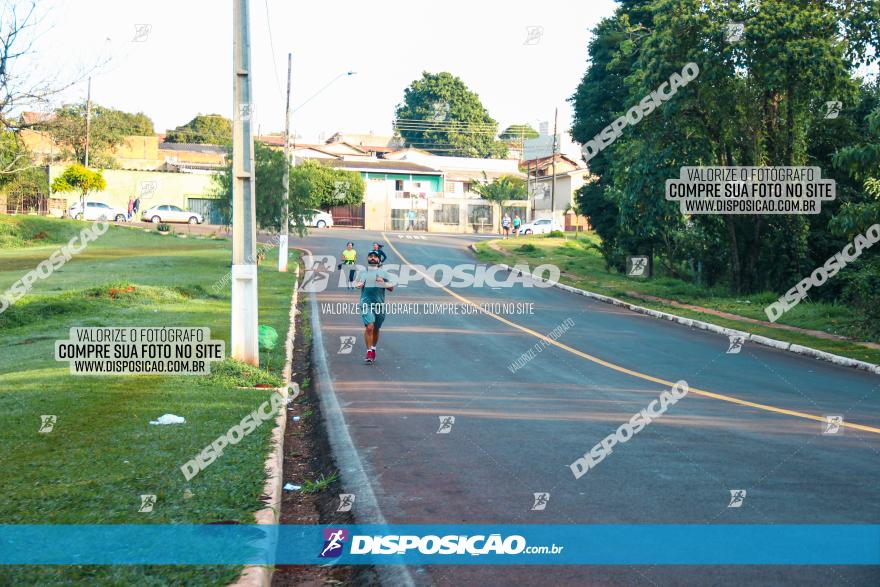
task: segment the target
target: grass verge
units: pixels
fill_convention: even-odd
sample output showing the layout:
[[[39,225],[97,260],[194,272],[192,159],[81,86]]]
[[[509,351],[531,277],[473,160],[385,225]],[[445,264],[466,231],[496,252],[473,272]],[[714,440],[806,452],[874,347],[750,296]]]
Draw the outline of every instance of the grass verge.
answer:
[[[54,361],[54,340],[66,339],[72,326],[209,326],[213,339],[224,339],[229,350],[230,298],[224,279],[229,270],[229,242],[203,238],[182,239],[115,226],[47,278],[34,283],[34,290],[0,315],[0,429],[2,484],[0,495],[0,524],[253,523],[253,513],[263,506],[264,467],[272,425],[265,423],[188,482],[179,467],[266,400],[272,390],[238,389],[259,384],[280,385],[294,273],[280,274],[274,268],[277,262],[269,254],[259,270],[260,323],[276,328],[280,340],[273,351],[261,353],[261,369],[229,361],[214,363],[209,376],[71,376],[65,363]],[[29,566],[0,568],[0,584],[185,585],[225,585],[236,578],[241,567],[219,566]],[[4,291],[89,223],[0,216],[0,228],[17,239],[0,240],[0,291]],[[167,426],[148,425],[165,412],[183,416],[187,424]],[[139,513],[141,494],[157,495],[153,512]],[[39,433],[42,414],[58,416],[51,433]],[[53,236],[33,238],[41,231]]]

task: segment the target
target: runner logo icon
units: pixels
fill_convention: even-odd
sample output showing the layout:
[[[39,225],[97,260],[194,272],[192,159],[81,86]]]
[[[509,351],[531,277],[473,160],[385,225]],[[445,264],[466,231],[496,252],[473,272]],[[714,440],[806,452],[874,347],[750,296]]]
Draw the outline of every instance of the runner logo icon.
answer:
[[[333,256],[321,255],[306,255],[303,257],[304,269],[303,279],[300,286],[300,291],[309,293],[314,292],[323,292],[329,283],[329,277],[333,270],[335,263],[335,259]]]
[[[337,529],[327,528],[323,530],[324,538],[323,548],[319,556],[322,558],[332,558],[339,557],[342,553],[344,549],[344,543],[348,538],[348,530],[342,529]]]

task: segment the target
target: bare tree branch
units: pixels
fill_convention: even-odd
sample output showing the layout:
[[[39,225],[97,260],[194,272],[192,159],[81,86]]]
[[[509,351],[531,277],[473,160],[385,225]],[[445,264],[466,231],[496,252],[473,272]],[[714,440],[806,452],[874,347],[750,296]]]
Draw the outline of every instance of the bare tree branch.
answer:
[[[84,80],[109,63],[109,57],[99,60],[91,66],[83,68],[63,80],[57,75],[50,75],[37,80],[31,77],[36,68],[16,67],[17,60],[35,54],[35,41],[40,37],[39,30],[44,19],[37,13],[36,0],[0,0],[0,131],[6,130],[16,132],[38,125],[43,121],[24,121],[17,115],[26,110],[46,110],[53,99]]]

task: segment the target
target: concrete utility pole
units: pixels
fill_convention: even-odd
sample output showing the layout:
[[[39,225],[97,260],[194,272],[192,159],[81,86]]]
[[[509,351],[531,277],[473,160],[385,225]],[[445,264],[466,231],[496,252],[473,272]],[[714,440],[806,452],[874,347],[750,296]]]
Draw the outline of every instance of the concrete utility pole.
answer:
[[[530,160],[526,159],[527,171],[527,179],[526,183],[527,193],[527,197],[530,204],[529,210],[531,214],[527,221],[531,221],[534,217],[535,205],[536,207],[535,198],[535,192],[531,178],[531,165]]]
[[[551,194],[551,230],[555,219],[555,200],[556,178],[556,163],[557,141],[557,128],[558,108],[556,108],[554,112],[553,143],[551,170],[552,175]]]
[[[279,247],[278,268],[279,272],[288,272],[288,264],[289,196],[290,168],[290,108],[292,64],[292,54],[288,53],[288,62],[287,91],[284,132],[284,155],[286,163],[283,175],[282,224],[279,239]]]
[[[233,157],[232,167],[233,181],[233,233],[231,301],[231,358],[259,366],[258,333],[258,309],[257,282],[254,164],[254,145],[251,124],[251,115],[253,111],[250,73],[249,0],[233,0],[233,44],[234,92]]]
[[[91,112],[91,101],[90,97],[91,91],[91,77],[88,78],[87,101],[86,124],[85,160],[84,161],[85,167],[89,167],[89,165],[90,130]]]

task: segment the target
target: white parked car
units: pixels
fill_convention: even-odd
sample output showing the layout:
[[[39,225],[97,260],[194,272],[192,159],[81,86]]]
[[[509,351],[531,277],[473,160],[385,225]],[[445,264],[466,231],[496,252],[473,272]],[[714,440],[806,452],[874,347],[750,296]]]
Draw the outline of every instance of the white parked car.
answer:
[[[320,228],[331,227],[334,225],[332,216],[330,213],[318,210],[310,210],[310,215],[306,214],[304,219],[306,226]]]
[[[191,224],[200,224],[204,222],[203,216],[197,213],[185,210],[175,205],[158,205],[145,210],[142,214],[142,220],[155,223],[166,222],[183,222]]]
[[[120,208],[116,208],[102,202],[92,201],[85,203],[85,207],[79,202],[74,203],[68,210],[68,215],[72,218],[79,220],[86,220],[90,221],[103,220],[113,220],[117,222],[123,222],[127,220],[127,211]]]
[[[555,230],[563,231],[563,227],[557,223],[553,223],[550,218],[543,218],[532,221],[532,222],[521,225],[520,229],[520,233],[525,234],[545,234]]]

